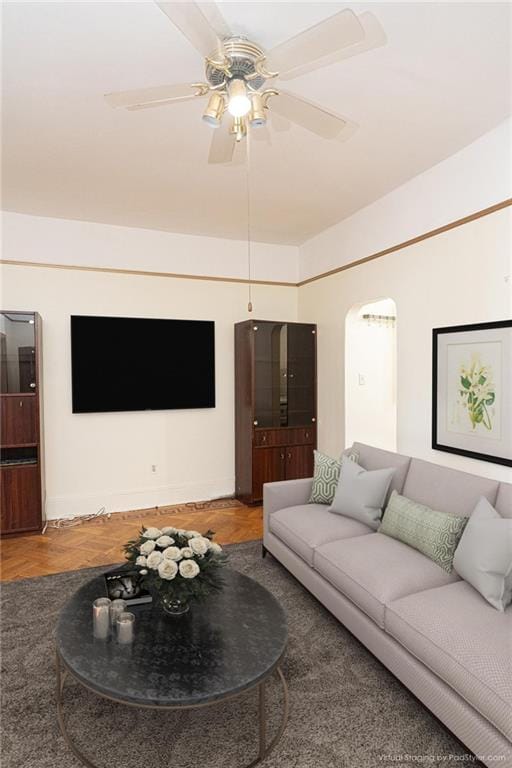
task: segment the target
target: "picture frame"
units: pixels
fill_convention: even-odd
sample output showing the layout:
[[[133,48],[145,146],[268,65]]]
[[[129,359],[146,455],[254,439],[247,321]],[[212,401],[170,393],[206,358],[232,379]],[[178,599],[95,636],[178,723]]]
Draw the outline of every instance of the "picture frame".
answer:
[[[133,568],[132,564],[127,564],[113,569],[104,574],[107,597],[112,600],[117,599],[123,599],[127,604],[131,606],[148,603],[152,603],[152,596],[144,587],[140,582],[141,580],[139,572]]]
[[[433,329],[432,358],[432,448],[438,450],[512,467],[512,319],[493,322],[437,328]]]

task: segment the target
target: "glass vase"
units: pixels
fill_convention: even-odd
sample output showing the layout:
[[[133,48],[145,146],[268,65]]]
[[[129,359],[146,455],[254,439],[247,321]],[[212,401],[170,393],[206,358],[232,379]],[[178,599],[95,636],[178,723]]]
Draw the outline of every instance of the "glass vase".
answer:
[[[179,599],[171,593],[171,594],[160,593],[159,598],[160,604],[163,611],[166,615],[177,618],[182,616],[188,613],[190,609],[190,605],[187,600]]]

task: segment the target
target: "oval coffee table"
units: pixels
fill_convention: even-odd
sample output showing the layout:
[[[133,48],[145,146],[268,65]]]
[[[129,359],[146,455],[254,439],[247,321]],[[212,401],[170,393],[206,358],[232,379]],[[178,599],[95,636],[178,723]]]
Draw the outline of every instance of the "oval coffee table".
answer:
[[[61,611],[57,629],[57,711],[60,728],[68,746],[84,765],[93,768],[98,767],[77,748],[66,728],[63,709],[63,694],[68,675],[98,696],[129,706],[167,710],[193,709],[215,704],[257,687],[259,696],[259,754],[246,768],[258,765],[277,745],[286,726],[288,715],[288,695],[286,683],[280,667],[287,644],[287,626],[284,611],[270,592],[251,578],[226,568],[223,574],[224,590],[210,596],[204,603],[194,604],[188,614],[180,618],[167,617],[156,605],[135,606],[135,638],[130,646],[118,645],[113,638],[105,641],[94,639],[92,629],[92,601],[105,593],[104,579],[100,576],[88,582],[76,592]],[[283,693],[283,710],[281,723],[274,738],[267,744],[265,701],[265,682],[274,672],[279,676]]]

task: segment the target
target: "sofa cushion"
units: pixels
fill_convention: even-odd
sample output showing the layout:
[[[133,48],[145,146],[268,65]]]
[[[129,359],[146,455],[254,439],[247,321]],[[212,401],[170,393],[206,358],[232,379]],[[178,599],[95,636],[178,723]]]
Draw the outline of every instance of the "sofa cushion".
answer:
[[[503,517],[508,518],[512,518],[512,484],[506,483],[500,483],[499,486],[495,505],[494,506],[497,512]]]
[[[378,528],[394,469],[367,470],[343,455],[340,478],[333,501],[329,509],[330,512],[343,515],[358,520],[374,529]]]
[[[384,626],[384,614],[386,604],[401,597],[423,590],[451,583],[458,579],[458,575],[447,573],[430,559],[403,543],[379,533],[369,536],[364,536],[343,541],[335,541],[320,546],[315,550],[313,564],[315,569],[378,624],[382,629]]]
[[[385,619],[386,631],[405,648],[449,685],[508,738],[512,740],[512,607],[501,614],[490,605],[466,582],[460,582],[421,592],[387,604]]]
[[[330,541],[352,537],[362,536],[373,532],[371,528],[357,521],[329,513],[326,505],[308,503],[304,505],[284,508],[273,513],[269,519],[269,530],[280,539],[311,566],[313,565],[313,555],[316,547]]]
[[[467,522],[467,518],[435,510],[404,497],[393,491],[384,515],[383,521],[378,531],[385,535],[390,536],[418,550],[435,562],[447,572],[451,572],[453,565],[453,558]]]
[[[455,554],[453,565],[456,572],[471,585],[497,610],[503,611],[512,600],[512,519],[502,518],[483,496],[473,511]]]
[[[389,489],[389,494],[394,490],[401,494],[411,460],[410,457],[388,451],[361,443],[355,442],[350,450],[358,454],[358,462],[365,470],[374,470],[391,468],[395,469]]]
[[[336,459],[328,456],[314,449],[314,471],[311,495],[309,501],[310,503],[331,504],[334,498],[339,479],[341,467],[341,459]]]
[[[427,462],[422,460],[412,458],[403,489],[403,495],[437,510],[462,516],[469,517],[481,496],[486,497],[490,503],[494,505],[498,489],[498,482]]]

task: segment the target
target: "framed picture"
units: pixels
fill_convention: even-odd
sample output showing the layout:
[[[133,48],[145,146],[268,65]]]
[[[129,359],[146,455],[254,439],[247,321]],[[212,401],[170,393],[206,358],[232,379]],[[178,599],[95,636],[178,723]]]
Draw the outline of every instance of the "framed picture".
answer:
[[[130,605],[134,605],[152,602],[152,597],[143,586],[141,582],[139,573],[133,569],[132,564],[127,564],[114,569],[104,574],[106,586],[107,595],[111,600],[118,599],[123,599]]]
[[[439,328],[433,330],[433,389],[432,412],[432,448],[495,463],[512,466],[512,320]]]

